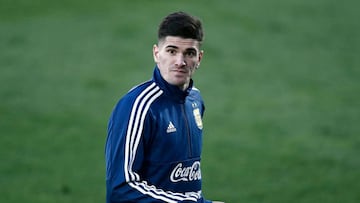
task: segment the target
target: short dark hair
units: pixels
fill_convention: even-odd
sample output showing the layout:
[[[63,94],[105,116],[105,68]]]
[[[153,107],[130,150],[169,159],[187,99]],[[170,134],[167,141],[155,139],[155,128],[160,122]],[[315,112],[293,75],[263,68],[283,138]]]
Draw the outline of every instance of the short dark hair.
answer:
[[[159,26],[158,33],[158,39],[159,41],[163,39],[168,36],[175,36],[184,38],[188,38],[197,40],[200,44],[203,40],[203,34],[202,23],[200,19],[196,17],[190,15],[184,12],[180,11],[179,12],[175,12],[170,14],[163,19]]]

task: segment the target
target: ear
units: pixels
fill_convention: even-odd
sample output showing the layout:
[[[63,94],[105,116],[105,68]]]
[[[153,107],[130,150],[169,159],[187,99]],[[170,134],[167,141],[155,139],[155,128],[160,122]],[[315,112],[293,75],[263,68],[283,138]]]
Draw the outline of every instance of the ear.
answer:
[[[155,43],[153,46],[153,54],[154,62],[157,63],[158,63],[159,59],[159,55],[158,57],[159,53],[159,49],[157,45]]]
[[[198,57],[198,61],[197,65],[199,66],[201,61],[203,57],[204,52],[205,51],[201,50]]]

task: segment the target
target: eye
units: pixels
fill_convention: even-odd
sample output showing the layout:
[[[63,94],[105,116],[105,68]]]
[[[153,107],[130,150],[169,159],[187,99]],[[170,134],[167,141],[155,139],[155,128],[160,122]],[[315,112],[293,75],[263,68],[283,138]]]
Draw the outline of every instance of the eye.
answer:
[[[185,53],[185,56],[192,57],[196,56],[196,52],[192,51],[189,51]]]
[[[175,55],[177,53],[175,49],[168,49],[167,52],[171,55]]]

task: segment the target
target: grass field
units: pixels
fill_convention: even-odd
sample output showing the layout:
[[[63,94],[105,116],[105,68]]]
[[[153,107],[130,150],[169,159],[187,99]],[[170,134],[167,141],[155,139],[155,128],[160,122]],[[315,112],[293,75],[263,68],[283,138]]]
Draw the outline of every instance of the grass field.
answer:
[[[336,1],[332,0],[272,0],[177,1],[96,1],[74,0],[53,1],[37,0],[0,0],[0,202],[9,203],[56,203],[85,202],[92,203],[105,202],[105,174],[104,147],[108,117],[117,100],[133,86],[150,78],[153,71],[152,46],[156,41],[157,26],[162,17],[172,11],[185,10],[202,18],[205,28],[204,57],[201,67],[195,76],[196,86],[201,90],[206,103],[204,146],[202,167],[203,177],[203,192],[208,199],[216,199],[232,203],[287,203],[291,202],[308,203],[320,202],[331,203],[351,203],[360,202],[360,46],[359,2],[355,0]]]

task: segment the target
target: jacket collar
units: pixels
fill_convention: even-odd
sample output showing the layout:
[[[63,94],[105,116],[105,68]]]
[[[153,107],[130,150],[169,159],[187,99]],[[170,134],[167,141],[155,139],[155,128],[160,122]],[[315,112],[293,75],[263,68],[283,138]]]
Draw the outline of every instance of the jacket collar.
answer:
[[[158,67],[156,66],[154,70],[153,77],[153,79],[160,88],[162,89],[166,96],[170,97],[175,100],[180,102],[184,102],[186,97],[187,96],[188,96],[193,86],[193,81],[191,78],[189,86],[185,91],[183,91],[178,87],[174,85],[170,84],[166,81],[163,78],[160,73],[160,71]]]

